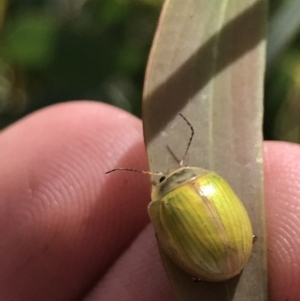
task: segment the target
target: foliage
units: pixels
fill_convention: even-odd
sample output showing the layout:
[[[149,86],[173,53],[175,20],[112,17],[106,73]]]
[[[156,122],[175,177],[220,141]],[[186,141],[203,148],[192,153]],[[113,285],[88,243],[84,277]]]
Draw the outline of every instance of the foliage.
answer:
[[[124,0],[78,1],[1,1],[2,13],[0,65],[0,110],[2,127],[32,111],[51,104],[64,101],[78,99],[92,99],[110,103],[119,106],[140,116],[140,101],[145,67],[161,4],[159,1],[128,1]]]
[[[42,107],[59,102],[77,99],[91,99],[110,103],[130,111],[137,116],[141,116],[141,98],[145,67],[163,0],[26,0],[0,0],[0,125],[2,127],[27,114]],[[283,46],[284,51],[280,53],[268,68],[266,77],[264,134],[266,139],[278,139],[294,141],[300,141],[300,47],[300,36],[296,22],[293,29],[295,33]],[[285,7],[292,5],[298,0],[270,0],[270,28],[274,17]],[[289,20],[298,18],[297,9]],[[282,30],[274,33],[276,37],[285,34]]]

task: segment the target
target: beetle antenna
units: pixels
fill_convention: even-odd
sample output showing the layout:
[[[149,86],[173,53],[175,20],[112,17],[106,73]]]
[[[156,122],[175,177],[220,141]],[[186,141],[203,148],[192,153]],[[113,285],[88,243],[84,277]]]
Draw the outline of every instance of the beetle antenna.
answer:
[[[178,159],[178,158],[169,146],[167,144],[167,148],[170,153],[176,162],[181,166],[181,160]]]
[[[161,172],[156,172],[144,171],[128,168],[115,168],[117,169],[113,169],[109,171],[105,172],[105,174],[107,174],[117,171],[128,171],[142,173],[144,174],[155,175],[161,176],[165,175]]]
[[[179,163],[180,166],[183,166],[183,163],[185,159],[189,149],[192,141],[193,139],[194,133],[194,129],[190,122],[180,113],[179,114],[184,120],[190,128],[191,132],[190,138],[186,149],[183,157]]]

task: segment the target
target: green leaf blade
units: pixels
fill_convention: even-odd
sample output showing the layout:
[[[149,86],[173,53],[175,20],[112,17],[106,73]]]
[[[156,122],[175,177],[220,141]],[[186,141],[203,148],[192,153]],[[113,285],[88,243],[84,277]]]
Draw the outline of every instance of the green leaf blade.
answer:
[[[240,277],[221,283],[202,282],[197,284],[193,283],[190,277],[179,269],[161,252],[167,273],[179,300],[258,300],[267,300],[266,254],[264,221],[262,162],[262,108],[265,44],[266,1],[198,1],[188,1],[170,0],[165,3],[149,60],[144,88],[143,116],[145,137],[151,170],[165,172],[178,166],[168,151],[166,145],[175,151],[179,158],[183,154],[188,141],[189,131],[184,123],[176,116],[180,112],[190,121],[195,130],[195,136],[185,163],[190,166],[197,166],[216,171],[229,182],[248,210],[253,226],[254,232],[258,237],[252,256]]]

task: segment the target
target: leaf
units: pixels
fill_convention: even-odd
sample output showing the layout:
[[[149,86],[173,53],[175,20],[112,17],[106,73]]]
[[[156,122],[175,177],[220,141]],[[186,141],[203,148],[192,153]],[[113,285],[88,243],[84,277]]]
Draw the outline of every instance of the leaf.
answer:
[[[196,284],[191,281],[191,277],[178,268],[161,252],[165,268],[178,299],[184,301],[211,300],[267,300],[267,281],[263,194],[262,155],[262,107],[265,52],[266,1],[243,0],[212,1],[196,0],[181,1],[171,0],[165,2],[161,15],[148,63],[144,88],[143,111],[144,132],[151,171],[166,171],[179,167],[167,149],[168,145],[180,159],[189,140],[189,129],[177,115],[180,111],[194,127],[195,135],[185,163],[190,166],[197,166],[216,171],[227,180],[244,203],[249,212],[254,231],[258,238],[250,260],[240,276],[225,282],[213,283],[202,281]]]

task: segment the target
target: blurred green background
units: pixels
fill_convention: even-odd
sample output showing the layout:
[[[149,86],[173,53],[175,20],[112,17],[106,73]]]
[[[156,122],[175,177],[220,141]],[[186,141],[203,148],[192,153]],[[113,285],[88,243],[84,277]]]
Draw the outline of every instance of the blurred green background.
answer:
[[[29,113],[40,108],[54,103],[77,99],[89,99],[107,102],[125,109],[141,117],[141,102],[144,74],[148,56],[163,0],[7,0],[0,0],[0,116],[0,127],[2,128]],[[265,84],[265,106],[264,133],[265,139],[273,139],[300,142],[300,0],[269,0],[269,26],[266,79]]]

